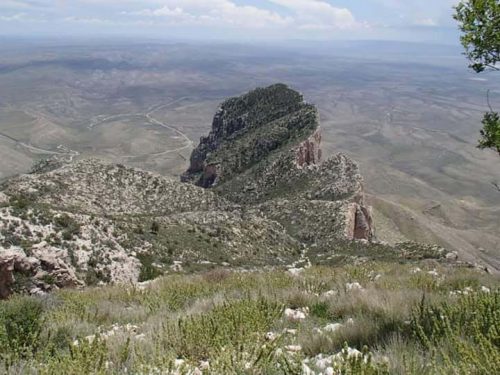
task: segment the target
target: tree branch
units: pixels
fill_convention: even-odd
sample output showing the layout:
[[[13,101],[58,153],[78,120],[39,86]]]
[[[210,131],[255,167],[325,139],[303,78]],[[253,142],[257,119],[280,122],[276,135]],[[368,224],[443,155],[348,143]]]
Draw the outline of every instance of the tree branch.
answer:
[[[490,65],[492,64],[485,64],[485,66],[491,69],[496,71],[500,71],[500,68],[496,67],[496,64]]]
[[[487,92],[487,104],[490,110],[490,112],[494,112],[493,108],[492,107],[490,102],[490,98],[489,93],[490,95],[490,89],[488,89]]]

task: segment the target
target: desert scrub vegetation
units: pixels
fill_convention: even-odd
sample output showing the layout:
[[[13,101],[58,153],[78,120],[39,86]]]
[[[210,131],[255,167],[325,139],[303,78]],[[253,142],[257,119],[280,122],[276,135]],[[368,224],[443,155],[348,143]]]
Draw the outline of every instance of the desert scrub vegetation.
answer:
[[[424,349],[435,351],[435,356],[441,364],[441,368],[447,372],[474,373],[492,374],[500,371],[500,292],[494,292],[470,293],[470,287],[466,294],[459,297],[455,303],[446,302],[436,306],[427,304],[424,298],[419,306],[412,315],[411,325],[414,334]]]
[[[95,287],[82,290],[62,290],[44,297],[14,297],[0,304],[0,373],[17,374],[349,374],[497,374],[500,367],[500,295],[497,278],[475,270],[447,266],[434,262],[426,261],[415,264],[366,263],[358,266],[312,267],[295,273],[283,270],[242,272],[218,269],[195,275],[170,275],[136,285]]]

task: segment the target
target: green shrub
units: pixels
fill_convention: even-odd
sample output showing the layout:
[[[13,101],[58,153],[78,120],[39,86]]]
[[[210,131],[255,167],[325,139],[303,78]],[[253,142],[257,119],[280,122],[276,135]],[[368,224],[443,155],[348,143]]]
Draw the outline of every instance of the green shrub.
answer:
[[[78,235],[80,233],[81,227],[79,223],[73,218],[67,214],[63,214],[56,217],[55,216],[54,221],[57,227],[63,229],[62,236],[64,240],[68,241],[72,239],[74,235]]]
[[[16,296],[11,299],[0,304],[0,354],[5,357],[24,357],[34,354],[39,347],[39,339],[43,324],[43,314],[44,310],[41,301],[32,297],[20,296]]]
[[[160,224],[158,222],[154,221],[153,221],[151,225],[151,229],[150,232],[155,235],[159,233],[160,229]]]
[[[9,202],[12,207],[17,211],[27,210],[26,209],[33,205],[34,201],[34,199],[31,195],[27,194],[20,194],[12,196],[11,195]]]
[[[141,263],[139,278],[140,283],[141,282],[155,279],[164,273],[154,265],[155,259],[153,255],[149,254],[138,254],[137,257]]]
[[[369,351],[367,346],[364,346],[362,350],[362,355],[358,356],[348,356],[348,346],[345,342],[342,352],[343,364],[340,365],[340,373],[344,375],[390,375],[386,363],[377,363],[373,362],[371,353]]]
[[[330,307],[328,303],[326,302],[318,302],[316,303],[315,303],[311,306],[310,311],[311,315],[322,319],[329,319],[331,318]]]
[[[203,315],[197,315],[164,324],[164,331],[161,335],[165,349],[170,352],[175,352],[178,358],[187,358],[193,360],[200,360],[217,357],[220,353],[230,350],[242,351],[258,342],[265,343],[264,335],[282,314],[284,308],[279,304],[261,298],[257,300],[245,299],[236,301],[226,302]]]
[[[63,375],[88,375],[86,374],[99,375],[110,374],[111,372],[107,370],[106,358],[108,357],[108,351],[105,342],[97,336],[91,343],[86,340],[80,340],[79,345],[69,345],[69,353],[60,353],[50,358],[47,362],[40,365],[37,372],[41,375],[65,374]]]
[[[428,305],[423,297],[420,307],[413,313],[411,321],[411,328],[415,336],[424,349],[434,354],[436,368],[444,373],[452,372],[463,374],[491,374],[498,373],[500,362],[500,291],[492,293],[476,293],[459,297],[457,301],[453,303],[446,302],[436,306]]]

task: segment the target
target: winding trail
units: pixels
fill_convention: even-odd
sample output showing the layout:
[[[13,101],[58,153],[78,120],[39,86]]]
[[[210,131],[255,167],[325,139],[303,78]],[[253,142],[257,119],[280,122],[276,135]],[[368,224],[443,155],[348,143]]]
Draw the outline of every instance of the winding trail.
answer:
[[[159,156],[182,151],[186,149],[194,147],[194,142],[184,133],[173,126],[167,124],[153,117],[154,113],[162,109],[187,99],[190,97],[183,97],[162,105],[150,106],[146,112],[136,113],[125,113],[106,116],[101,115],[93,118],[87,128],[90,130],[99,125],[114,119],[125,117],[145,117],[150,124],[156,125],[172,131],[185,141],[185,145],[177,148],[149,154],[140,155],[122,156],[125,158],[133,158],[149,156]],[[28,151],[34,154],[40,154],[64,157],[69,157],[70,163],[76,157],[81,154],[77,151],[65,148],[63,145],[59,145],[56,150],[51,150],[38,147],[22,141],[0,131],[0,138],[3,138],[24,148]],[[24,112],[40,120],[48,120],[41,115],[32,111]]]
[[[186,141],[185,145],[176,149],[169,150],[158,153],[152,154],[150,155],[156,155],[154,156],[170,153],[178,152],[188,148],[192,148],[194,145],[192,140],[184,133],[179,130],[173,126],[166,124],[151,116],[153,113],[161,109],[176,103],[183,100],[188,98],[182,98],[158,107],[149,111],[145,115],[149,122],[170,130],[177,134]]]
[[[63,151],[57,151],[45,149],[38,147],[32,145],[21,141],[6,134],[0,132],[0,137],[1,137],[27,149],[30,152],[36,154],[42,154],[58,156],[69,156],[72,162],[73,158],[79,155],[79,152],[73,150]],[[62,144],[57,148],[63,149]]]
[[[0,132],[0,137],[12,142],[19,146],[23,147],[29,152],[33,154],[40,154],[65,157],[69,157],[69,162],[74,161],[72,160],[81,153],[70,149],[62,145],[57,146],[56,150],[50,149],[46,149],[32,145],[32,144],[24,142],[9,135],[4,133]],[[47,117],[42,114],[31,109],[24,109],[23,111],[25,114],[34,118],[33,122],[43,122],[47,123],[51,121]]]
[[[95,127],[108,121],[124,117],[145,117],[150,124],[156,125],[172,131],[182,138],[183,138],[186,143],[184,146],[159,152],[140,155],[124,155],[123,158],[128,159],[150,156],[159,156],[171,153],[179,152],[189,148],[194,148],[194,142],[184,133],[175,127],[162,122],[153,116],[154,113],[162,109],[187,99],[190,97],[183,97],[161,105],[150,106],[146,112],[130,113],[125,113],[102,117],[98,116],[91,121],[87,128],[91,130]]]

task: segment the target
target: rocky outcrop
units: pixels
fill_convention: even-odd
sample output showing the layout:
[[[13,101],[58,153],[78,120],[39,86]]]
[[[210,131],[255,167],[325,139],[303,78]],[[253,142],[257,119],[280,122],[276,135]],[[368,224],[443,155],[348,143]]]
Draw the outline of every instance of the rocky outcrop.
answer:
[[[321,130],[319,127],[313,134],[313,135],[306,140],[300,143],[296,150],[296,165],[301,168],[306,167],[312,165],[316,165],[320,163],[322,154],[321,145]]]
[[[53,170],[15,177],[5,182],[0,193],[0,246],[2,294],[7,295],[14,289],[36,294],[58,288],[107,283],[136,283],[171,271],[176,264],[189,264],[197,269],[219,266],[251,267],[269,265],[282,265],[293,261],[301,245],[283,230],[280,224],[255,213],[244,213],[239,206],[226,200],[212,191],[140,170],[89,159],[74,162]],[[34,259],[38,263],[21,274],[17,271],[26,259]]]
[[[374,236],[373,222],[370,208],[365,206],[362,179],[357,164],[345,155],[339,153],[323,161],[321,146],[322,137],[316,108],[304,102],[301,95],[283,85],[275,85],[264,89],[259,89],[237,98],[233,98],[223,103],[214,118],[212,130],[208,136],[201,139],[200,145],[193,151],[190,167],[182,179],[213,190],[226,199],[248,208],[258,207],[269,217],[281,223],[293,235],[304,239],[315,238],[315,243],[331,244],[332,237],[371,240]],[[301,214],[314,222],[312,226],[297,218],[290,223],[289,216],[297,217],[299,207],[313,207],[306,201],[315,201],[312,213]],[[274,210],[286,210],[288,218]],[[296,227],[297,222],[302,222],[302,229]]]
[[[12,293],[12,287],[15,281],[14,274],[14,263],[15,261],[13,257],[0,256],[0,299],[4,299],[9,297]]]
[[[371,212],[371,208],[361,205],[357,203],[351,203],[348,207],[346,215],[345,237],[348,239],[363,239],[368,240],[373,238],[375,234],[373,220]]]
[[[8,298],[12,293],[22,291],[31,294],[42,294],[59,288],[83,286],[83,284],[76,276],[73,270],[61,260],[43,253],[40,257],[32,256],[27,256],[21,251],[17,251],[7,250],[0,247],[0,299]]]
[[[222,198],[217,196],[208,190],[204,190],[188,184],[182,184],[175,179],[137,169],[127,168],[122,165],[109,164],[95,159],[87,159],[64,165],[58,169],[43,173],[21,175],[11,179],[5,184],[3,193],[9,196],[21,196],[34,200],[38,203],[51,205],[67,211],[72,211],[72,207],[78,207],[81,213],[96,215],[141,215],[145,213],[158,216],[193,211],[203,211],[228,208],[229,204]]]

